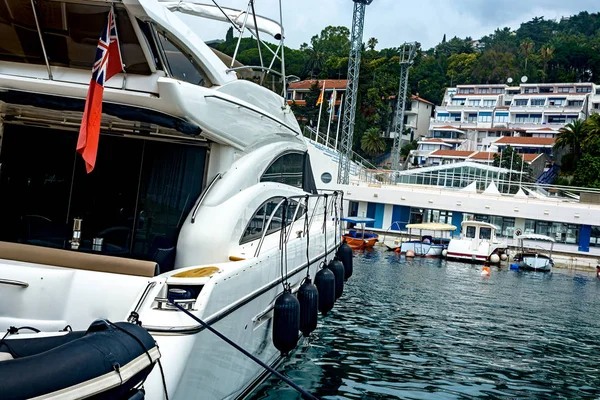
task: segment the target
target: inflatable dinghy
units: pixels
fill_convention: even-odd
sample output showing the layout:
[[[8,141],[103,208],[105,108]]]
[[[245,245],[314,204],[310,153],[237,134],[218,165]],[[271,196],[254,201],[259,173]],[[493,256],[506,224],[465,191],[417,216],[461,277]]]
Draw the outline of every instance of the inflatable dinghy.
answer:
[[[1,400],[34,399],[144,399],[144,393],[141,386],[161,355],[155,341],[145,329],[137,325],[121,322],[113,324],[104,320],[97,320],[84,332],[64,332],[25,334],[13,334],[0,341],[0,396]]]

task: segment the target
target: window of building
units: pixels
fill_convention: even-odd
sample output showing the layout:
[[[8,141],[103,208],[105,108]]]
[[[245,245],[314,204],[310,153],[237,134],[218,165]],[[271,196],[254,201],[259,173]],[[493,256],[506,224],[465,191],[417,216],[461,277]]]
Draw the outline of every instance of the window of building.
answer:
[[[180,45],[175,42],[163,32],[158,32],[159,41],[163,48],[170,73],[175,78],[192,84],[207,87],[213,86],[209,80],[207,75],[193,58],[187,55]]]
[[[543,87],[541,88],[540,88],[539,92],[542,93],[553,93],[553,88],[549,87]]]
[[[481,94],[485,94],[489,93],[489,88],[479,88],[478,92]]]
[[[476,227],[472,226],[467,226],[466,233],[466,237],[469,238],[475,238],[476,232]]]
[[[593,247],[600,247],[600,227],[596,226],[592,226],[591,231],[590,242],[590,246]]]
[[[475,90],[474,88],[462,88],[458,90],[459,95],[460,94],[474,94]]]
[[[450,121],[460,122],[461,120],[461,114],[459,113],[450,113],[450,118],[449,116]]]
[[[530,94],[537,93],[537,89],[535,88],[525,88],[524,91],[525,94]]]
[[[527,106],[528,104],[528,99],[515,99],[514,102],[514,106]]]
[[[300,188],[303,188],[304,164],[304,154],[298,153],[288,153],[278,158],[265,172],[261,178],[261,182],[276,182]]]
[[[515,121],[517,123],[528,123],[529,121],[529,114],[516,114]]]
[[[484,100],[483,102],[483,106],[486,107],[494,107],[496,104],[497,100],[493,99],[495,100]]]
[[[500,94],[504,93],[504,89],[500,88],[492,88],[491,92],[494,94]]]
[[[548,236],[554,238],[558,243],[573,244],[577,244],[579,240],[579,226],[565,223],[544,221],[526,220],[525,227],[525,233],[534,233]]]
[[[473,123],[477,122],[477,114],[468,114],[468,115],[467,119],[469,123]]]
[[[577,87],[576,88],[576,92],[579,93],[590,93],[592,90],[591,86],[579,86]]]
[[[548,117],[548,123],[561,124],[565,124],[566,122],[566,115],[551,115],[549,116]]]
[[[292,100],[293,98],[293,92],[289,91],[288,91],[286,95],[287,100]]]
[[[483,122],[483,123],[492,121],[492,113],[490,112],[480,112],[478,116],[478,122]]]
[[[570,107],[582,107],[584,102],[583,100],[571,100],[566,104]]]
[[[574,121],[579,119],[578,115],[567,115],[565,119],[565,122],[566,124],[574,122]]]
[[[564,98],[549,98],[549,106],[562,106],[564,103],[566,99]]]
[[[499,112],[495,114],[495,121],[501,123],[506,123],[508,122],[509,114],[508,112]]]
[[[466,100],[465,98],[453,98],[451,102],[451,105],[464,105]]]
[[[506,100],[505,102],[504,100],[504,104],[505,106],[509,106],[511,105],[511,101],[510,100]]]
[[[600,95],[600,88],[597,88],[595,92],[596,95]]]
[[[573,88],[571,87],[559,87],[558,89],[558,93],[568,93],[573,91]]]
[[[439,112],[437,116],[437,120],[442,121],[448,121],[450,117],[450,114],[448,113],[443,113]]]
[[[545,99],[532,99],[531,102],[531,106],[544,106],[545,104]]]
[[[468,104],[470,106],[475,106],[475,107],[480,105],[480,99],[469,99]]]
[[[305,98],[305,93],[303,92],[296,92],[295,96],[295,100],[304,100]]]

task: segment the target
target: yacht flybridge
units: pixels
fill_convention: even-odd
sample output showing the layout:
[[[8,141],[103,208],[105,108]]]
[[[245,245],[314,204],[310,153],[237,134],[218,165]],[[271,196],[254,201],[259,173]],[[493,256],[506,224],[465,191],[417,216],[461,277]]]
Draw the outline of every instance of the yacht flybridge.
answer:
[[[314,276],[320,263],[331,259],[340,242],[341,192],[320,193],[315,185],[307,149],[294,115],[281,95],[239,77],[234,58],[228,66],[179,18],[180,13],[230,21],[241,33],[271,34],[283,49],[283,28],[276,22],[253,16],[253,1],[246,12],[184,2],[65,0],[7,0],[0,3],[0,331],[8,334],[0,343],[0,393],[7,380],[1,375],[19,365],[36,366],[36,356],[51,366],[50,352],[65,362],[65,348],[76,345],[93,352],[103,335],[127,338],[135,334],[142,348],[129,338],[132,348],[98,376],[60,378],[47,387],[35,386],[41,393],[11,391],[13,398],[69,393],[74,399],[129,384],[123,395],[162,399],[202,399],[241,398],[264,376],[265,370],[192,319],[173,303],[220,331],[267,365],[277,364],[281,355],[272,342],[274,303],[284,288],[294,293],[306,277]],[[95,169],[89,175],[75,149],[98,39],[110,9],[114,9],[124,71],[105,82],[100,141]],[[258,67],[260,81],[274,73],[284,94],[287,80],[283,52],[273,52],[271,65]],[[18,352],[24,342],[44,342],[36,354]],[[141,326],[157,344],[156,348],[143,333],[122,323]],[[88,364],[72,366],[87,371]],[[159,359],[162,368],[151,368]],[[282,66],[278,75],[272,66]]]

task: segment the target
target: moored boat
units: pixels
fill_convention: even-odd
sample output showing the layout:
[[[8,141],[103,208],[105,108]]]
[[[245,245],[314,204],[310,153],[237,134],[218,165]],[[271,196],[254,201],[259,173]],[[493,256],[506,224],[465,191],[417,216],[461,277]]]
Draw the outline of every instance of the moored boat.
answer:
[[[463,221],[461,225],[462,230],[459,238],[451,238],[447,251],[447,258],[475,262],[484,263],[488,262],[493,263],[498,263],[506,252],[508,247],[506,241],[498,240],[496,234],[497,226],[485,222],[473,221]]]
[[[553,246],[555,242],[554,238],[539,234],[524,234],[517,237],[520,250],[513,258],[513,260],[518,266],[519,270],[527,270],[541,272],[550,272],[555,264],[552,257]],[[543,249],[540,245],[535,245],[535,247],[525,247],[525,240],[532,241],[550,242],[550,249]]]
[[[342,236],[344,241],[353,249],[359,249],[372,248],[378,242],[379,235],[373,232],[365,231],[365,224],[375,222],[375,220],[371,218],[361,217],[346,217],[341,219],[341,221],[356,224],[360,224],[361,226],[359,230],[351,229],[347,233]]]
[[[454,226],[449,224],[435,223],[423,223],[421,224],[411,224],[405,225],[409,232],[409,241],[395,240],[392,246],[386,244],[388,249],[405,254],[410,251],[416,256],[432,258],[443,256],[443,251],[447,249],[450,238],[435,235],[438,231],[443,235],[444,232],[452,232],[458,229]],[[411,239],[413,230],[418,230],[420,239],[414,240]],[[432,232],[434,235],[423,235],[423,231]]]

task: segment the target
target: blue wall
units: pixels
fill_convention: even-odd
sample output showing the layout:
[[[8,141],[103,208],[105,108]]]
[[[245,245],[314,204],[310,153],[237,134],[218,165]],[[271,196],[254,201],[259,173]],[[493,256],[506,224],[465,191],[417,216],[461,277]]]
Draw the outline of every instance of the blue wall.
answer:
[[[591,232],[591,226],[587,225],[582,225],[580,226],[579,235],[579,248],[578,250],[582,252],[589,252]]]
[[[392,215],[392,223],[396,222],[400,222],[400,227],[394,224],[391,230],[396,231],[402,231],[406,230],[406,225],[410,218],[410,207],[406,206],[402,206],[394,205]]]
[[[367,206],[367,212],[366,217],[375,219],[377,204],[375,203],[368,203]],[[364,226],[372,228],[374,227],[374,223],[368,223]]]
[[[378,229],[383,229],[383,221],[385,208],[385,204],[373,203],[368,203],[367,208],[367,213],[366,217],[375,219],[375,223],[368,223],[364,226]]]
[[[452,218],[452,225],[456,226],[457,230],[453,232],[453,235],[457,235],[460,234],[461,226],[461,224],[463,220],[463,213],[461,212],[453,211]]]

